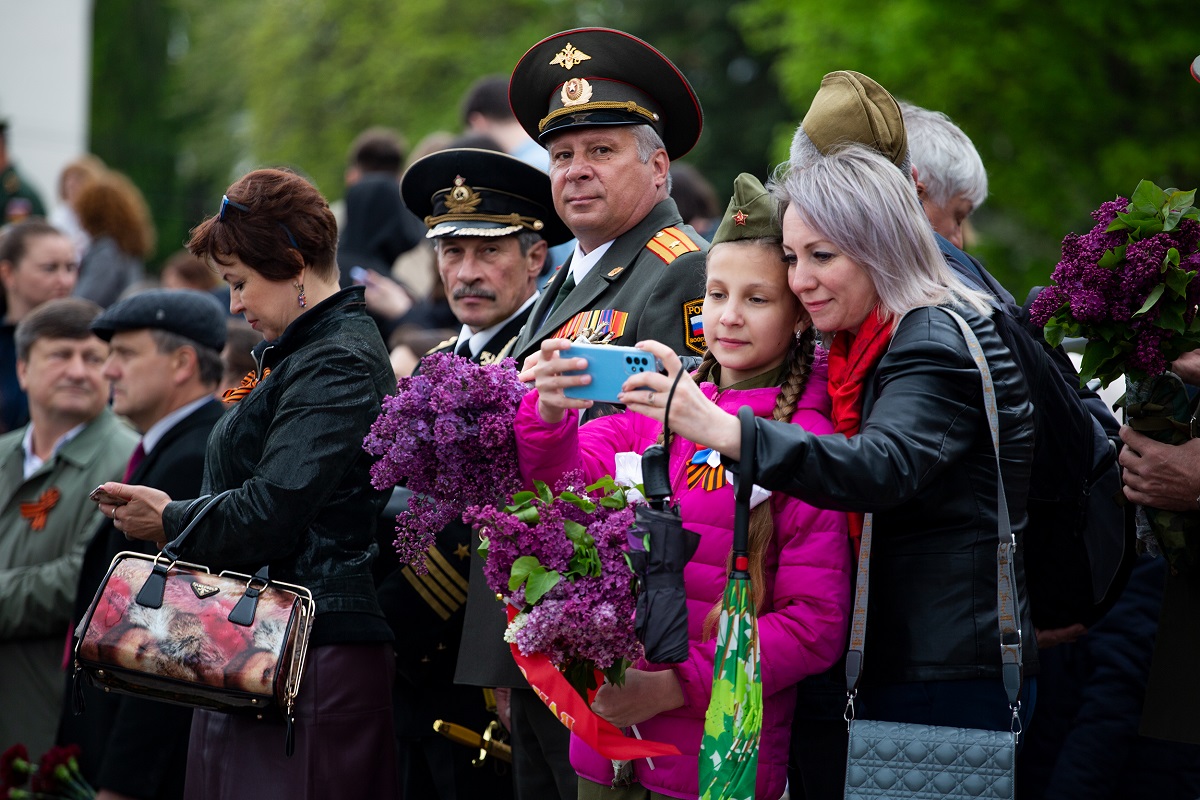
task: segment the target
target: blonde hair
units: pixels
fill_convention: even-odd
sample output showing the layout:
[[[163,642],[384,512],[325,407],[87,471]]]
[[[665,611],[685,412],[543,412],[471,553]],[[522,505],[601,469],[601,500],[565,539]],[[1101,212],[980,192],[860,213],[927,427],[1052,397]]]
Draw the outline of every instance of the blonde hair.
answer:
[[[911,183],[884,155],[860,145],[845,145],[799,169],[792,168],[771,183],[770,191],[799,216],[805,225],[836,246],[866,271],[876,289],[885,320],[896,320],[915,307],[949,303],[967,305],[986,317],[992,314],[988,296],[964,286],[947,265]]]

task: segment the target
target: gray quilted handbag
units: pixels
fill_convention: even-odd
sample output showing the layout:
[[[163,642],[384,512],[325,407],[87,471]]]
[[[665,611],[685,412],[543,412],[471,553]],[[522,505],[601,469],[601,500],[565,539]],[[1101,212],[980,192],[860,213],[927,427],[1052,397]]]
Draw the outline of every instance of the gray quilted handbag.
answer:
[[[974,333],[958,314],[943,308],[957,320],[981,374],[989,424],[996,456],[998,509],[997,587],[1003,679],[1012,712],[1012,726],[1008,732],[855,719],[853,703],[861,676],[869,590],[872,514],[865,515],[861,541],[853,621],[846,663],[848,702],[845,716],[850,725],[844,800],[878,800],[882,798],[912,798],[916,800],[964,800],[968,798],[1014,800],[1016,742],[1020,729],[1018,717],[1021,676],[1021,644],[1015,606],[1016,583],[1013,559],[1015,547],[1000,470],[999,435],[995,394],[988,366]]]

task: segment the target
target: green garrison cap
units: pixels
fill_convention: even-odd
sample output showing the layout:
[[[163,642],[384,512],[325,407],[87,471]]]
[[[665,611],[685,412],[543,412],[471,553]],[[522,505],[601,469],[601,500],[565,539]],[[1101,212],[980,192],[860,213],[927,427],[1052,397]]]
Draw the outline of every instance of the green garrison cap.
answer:
[[[551,246],[571,239],[572,235],[554,209],[550,180],[546,173],[509,155],[495,151],[469,148],[458,148],[436,152],[414,162],[402,177],[400,189],[405,205],[428,225],[427,239],[451,236],[503,236],[527,230],[539,233]]]
[[[769,238],[779,239],[782,235],[777,202],[767,191],[759,179],[749,173],[741,173],[735,178],[733,195],[711,242],[713,247],[723,242]]]
[[[888,158],[898,167],[903,164],[908,151],[907,136],[900,107],[890,93],[874,80],[858,72],[843,70],[830,73],[825,76],[801,124],[802,128],[819,151],[826,154],[839,143],[857,143],[873,148]]]
[[[568,128],[613,125],[651,124],[661,136],[670,159],[677,159],[692,149],[699,138],[703,120],[700,103],[688,81],[669,59],[649,44],[629,34],[607,28],[583,28],[556,33],[533,46],[517,63],[510,79],[509,98],[514,115],[529,135],[541,142],[554,133]]]

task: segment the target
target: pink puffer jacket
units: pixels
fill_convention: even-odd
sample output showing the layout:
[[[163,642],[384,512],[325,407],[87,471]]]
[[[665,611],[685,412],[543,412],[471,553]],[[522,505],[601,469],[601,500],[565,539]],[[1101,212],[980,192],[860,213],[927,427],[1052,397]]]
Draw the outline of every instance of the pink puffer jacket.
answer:
[[[845,647],[851,598],[851,553],[844,513],[816,509],[799,500],[776,493],[769,498],[774,513],[775,537],[765,562],[767,586],[766,607],[759,620],[764,710],[759,756],[756,797],[765,800],[780,798],[785,786],[789,739],[797,681],[831,667]],[[686,466],[697,447],[677,436],[671,450],[671,478],[685,525],[701,535],[701,543],[685,570],[690,646],[689,658],[679,665],[636,664],[640,670],[674,669],[686,699],[685,705],[637,725],[643,738],[676,744],[682,756],[653,758],[654,770],[640,759],[634,766],[638,781],[650,790],[673,797],[694,798],[698,795],[698,756],[713,677],[714,639],[700,642],[705,615],[722,599],[726,580],[726,560],[731,547],[735,505],[733,488],[728,485],[711,492],[686,488]],[[553,485],[564,472],[581,468],[589,481],[613,473],[616,452],[643,452],[661,433],[660,423],[632,412],[603,417],[577,428],[577,415],[569,413],[560,424],[546,425],[537,414],[537,392],[526,394],[515,421],[522,474],[528,484],[535,478]],[[815,433],[832,433],[824,361],[817,363],[791,422]],[[707,382],[702,391],[730,414],[749,404],[757,416],[770,417],[779,388],[719,391]],[[570,761],[581,777],[608,786],[613,775],[611,762],[572,736]]]

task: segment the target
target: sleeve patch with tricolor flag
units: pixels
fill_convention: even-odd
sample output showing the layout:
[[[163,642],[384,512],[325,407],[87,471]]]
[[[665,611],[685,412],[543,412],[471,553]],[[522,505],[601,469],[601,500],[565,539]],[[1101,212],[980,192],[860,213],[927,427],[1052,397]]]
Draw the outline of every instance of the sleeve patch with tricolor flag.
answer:
[[[683,303],[682,312],[685,327],[684,336],[684,343],[691,350],[702,355],[706,352],[706,343],[704,337],[702,315],[703,297]]]
[[[686,253],[699,251],[700,247],[680,229],[672,226],[659,231],[647,244],[646,248],[668,265],[680,256]]]

